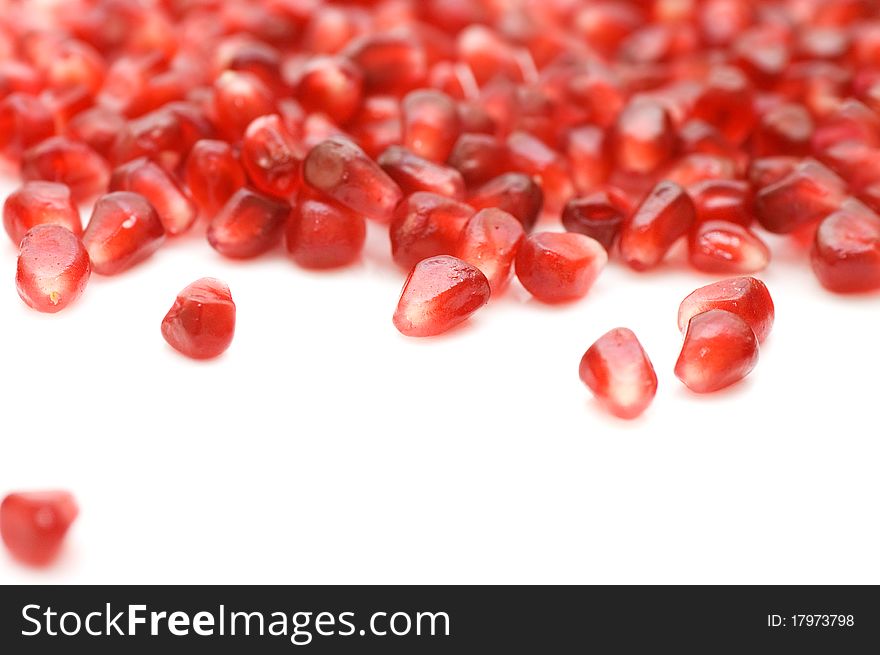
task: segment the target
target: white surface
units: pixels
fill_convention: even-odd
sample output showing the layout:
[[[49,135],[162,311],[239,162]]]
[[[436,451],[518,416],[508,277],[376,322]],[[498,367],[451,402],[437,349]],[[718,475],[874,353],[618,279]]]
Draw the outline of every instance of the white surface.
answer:
[[[298,269],[280,253],[244,264],[221,259],[196,233],[172,243],[145,264],[115,279],[94,276],[82,300],[57,316],[43,316],[26,308],[14,290],[15,250],[4,234],[0,240],[0,405],[3,415],[0,491],[62,486],[75,492],[82,509],[61,562],[44,572],[22,568],[0,553],[0,582],[185,583],[879,583],[880,575],[878,382],[880,298],[841,298],[822,292],[801,256],[780,255],[764,277],[777,303],[777,324],[753,376],[731,391],[709,397],[694,397],[671,374],[681,339],[676,326],[677,303],[692,289],[713,280],[672,264],[656,274],[636,275],[612,264],[585,301],[555,309],[529,301],[517,282],[462,329],[433,340],[408,340],[394,330],[391,319],[403,277],[387,260],[385,237],[376,228],[363,264],[339,273],[311,274]],[[653,360],[661,383],[655,403],[641,420],[629,424],[604,416],[576,377],[580,356],[596,337],[619,324],[635,329]],[[220,360],[203,365],[178,356],[161,338],[158,326],[178,290],[201,276],[218,276],[229,283],[238,306],[238,330],[232,347]]]

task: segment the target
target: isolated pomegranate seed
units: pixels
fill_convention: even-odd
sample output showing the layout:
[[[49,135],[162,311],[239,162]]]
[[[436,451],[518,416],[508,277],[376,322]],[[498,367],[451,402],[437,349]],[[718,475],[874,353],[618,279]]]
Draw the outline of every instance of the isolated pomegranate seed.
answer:
[[[12,493],[6,496],[0,505],[0,535],[9,551],[16,559],[33,566],[44,566],[50,564],[58,555],[68,530],[78,515],[78,507],[73,497],[69,492],[59,491],[42,491]]]
[[[224,136],[233,141],[241,139],[247,127],[254,119],[267,114],[274,114],[277,110],[275,100],[271,91],[259,78],[249,72],[225,71],[215,81],[213,89],[214,93],[212,109],[217,124]]]
[[[606,251],[610,251],[616,241],[622,227],[632,211],[629,201],[623,193],[613,187],[609,187],[604,190],[596,192],[588,196],[572,199],[566,205],[562,214],[562,223],[567,231],[580,233],[590,237],[602,244]]]
[[[462,323],[488,302],[491,292],[489,283],[484,274],[476,267],[452,256],[442,255],[422,260],[413,268],[403,288],[393,319],[395,327],[404,335],[414,337],[426,337],[441,334]]]
[[[82,225],[79,212],[72,198],[69,188],[62,184],[50,182],[33,181],[24,183],[20,188],[10,193],[3,205],[3,222],[7,233],[15,245],[19,244],[27,231],[38,225],[51,224],[63,226],[77,236],[82,236]]]
[[[89,254],[93,271],[102,275],[113,275],[121,272],[144,260],[156,251],[165,240],[165,230],[159,217],[152,205],[143,196],[130,192],[122,191],[110,193],[100,197],[95,204],[92,214],[83,236],[83,242]]]
[[[148,159],[140,158],[118,167],[113,171],[110,182],[110,191],[130,191],[141,195],[147,199],[156,211],[167,234],[173,236],[186,232],[193,224],[197,215],[196,207],[174,178],[161,167]]]
[[[437,163],[419,156],[401,146],[392,146],[387,149],[377,158],[377,162],[382,168],[400,187],[403,193],[408,195],[420,191],[424,191],[446,196],[458,200],[464,199],[465,193],[465,184],[461,174],[454,168]]]
[[[719,180],[703,180],[687,187],[687,191],[695,206],[697,222],[721,221],[738,224],[744,227],[750,227],[755,219],[752,193],[750,185],[746,181],[718,179]]]
[[[507,155],[506,144],[490,134],[464,133],[456,141],[448,158],[448,164],[460,172],[467,185],[473,186],[478,185],[498,176],[507,170]]]
[[[580,379],[593,393],[598,401],[612,414],[622,419],[634,419],[641,415],[651,403],[656,393],[658,382],[652,363],[634,333],[627,328],[616,328],[603,335],[587,350],[580,362],[579,373]]]
[[[16,279],[16,284],[19,295],[26,304],[38,311],[52,313],[62,310],[82,294],[89,279],[91,270],[88,254],[79,237],[62,225],[44,224],[35,227],[27,232],[21,242]]]
[[[286,228],[286,247],[296,263],[306,268],[323,269],[346,266],[357,260],[362,251],[366,236],[365,218],[345,208],[322,199],[316,195],[303,191],[295,201]]]
[[[807,159],[798,164],[794,170],[780,180],[761,189],[755,197],[755,208],[757,217],[763,227],[773,233],[791,233],[802,227],[816,222],[827,216],[841,204],[846,196],[847,189],[844,181],[825,166],[814,160]]]
[[[13,93],[0,101],[0,155],[4,155],[16,161],[24,151],[52,136],[55,132],[55,123],[51,111],[39,98],[23,93]]]
[[[753,330],[759,342],[764,342],[772,329],[775,317],[774,304],[767,288],[763,282],[752,277],[739,277],[724,280],[699,288],[685,298],[679,307],[678,320],[679,329],[684,333],[691,318],[701,313],[716,309],[732,312],[740,316]]]
[[[660,103],[647,99],[637,99],[630,102],[620,114],[614,128],[612,145],[615,161],[621,169],[635,173],[651,173],[673,156],[675,145],[675,133],[668,113]]]
[[[825,288],[838,293],[853,293],[880,290],[880,216],[866,209],[861,211],[854,208],[842,208],[824,219],[817,230],[811,254],[812,267],[817,277]]]
[[[515,262],[516,275],[524,287],[537,299],[546,303],[558,303],[576,300],[585,296],[608,261],[607,253],[599,242],[582,234],[541,232],[528,236],[521,244]]]
[[[676,241],[687,233],[696,220],[696,212],[693,202],[682,187],[675,183],[666,181],[656,185],[624,226],[620,238],[620,252],[625,262],[634,270],[643,271],[655,267],[660,264],[669,250]]]
[[[305,63],[300,72],[296,85],[296,97],[306,111],[324,113],[339,125],[343,125],[355,115],[362,101],[363,95],[363,76],[358,68],[349,60],[339,57],[315,57]]]
[[[758,359],[758,342],[751,327],[738,315],[724,310],[714,309],[695,316],[689,321],[682,350],[675,366],[675,374],[690,390],[699,393],[711,393],[727,387],[743,379],[754,369]]]
[[[533,228],[543,208],[544,197],[541,188],[530,176],[520,173],[505,173],[487,182],[473,191],[468,198],[468,203],[476,209],[499,208],[511,214],[520,221],[527,233]]]
[[[418,90],[407,94],[402,103],[402,129],[403,145],[416,154],[427,159],[437,162],[445,162],[451,151],[461,131],[460,119],[455,101],[441,91],[433,90]]]
[[[186,162],[184,178],[194,200],[205,215],[212,217],[222,208],[233,194],[246,183],[246,175],[233,148],[223,141],[211,140],[199,140],[193,147]]]
[[[437,255],[451,255],[455,253],[462,230],[475,211],[470,205],[432,193],[418,192],[406,198],[397,208],[389,228],[392,256],[395,262],[402,267],[409,270],[420,260]]]
[[[525,236],[522,226],[517,219],[505,211],[496,208],[482,209],[471,217],[465,226],[458,243],[456,254],[459,258],[479,268],[488,279],[493,296],[503,292],[510,280],[512,267],[521,244]]]
[[[173,305],[164,318],[161,325],[161,332],[166,341],[175,349],[188,357],[195,359],[210,359],[218,356],[227,350],[233,339],[235,329],[236,309],[228,286],[222,281],[211,278],[202,278],[189,285],[179,293]]]
[[[693,228],[689,238],[689,261],[694,268],[710,273],[731,274],[746,274],[759,272],[768,266],[770,258],[769,248],[748,228],[736,223],[721,221],[708,221],[699,223]]]
[[[210,245],[221,254],[233,258],[249,258],[258,256],[273,248],[280,240],[284,226],[290,214],[290,204],[244,188],[236,192],[210,222],[207,233],[207,238]]]
[[[254,187],[263,193],[283,199],[289,198],[295,191],[299,181],[300,161],[296,154],[297,145],[278,114],[260,116],[250,123],[245,132],[241,154],[241,161]]]
[[[75,202],[86,201],[105,191],[109,182],[110,172],[107,163],[93,150],[85,144],[71,140],[65,137],[52,137],[25,152],[22,159],[21,174],[24,180],[40,180],[58,182],[68,185]]]
[[[381,168],[353,143],[342,137],[327,140],[312,148],[303,163],[303,178],[307,184],[356,213],[381,222],[388,222],[402,197],[401,189]]]

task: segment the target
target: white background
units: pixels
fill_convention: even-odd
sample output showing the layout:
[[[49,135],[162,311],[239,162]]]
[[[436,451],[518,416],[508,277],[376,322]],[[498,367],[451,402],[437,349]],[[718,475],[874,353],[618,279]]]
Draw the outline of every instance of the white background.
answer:
[[[677,304],[692,289],[713,280],[673,263],[652,274],[634,274],[612,263],[585,300],[559,309],[535,303],[516,282],[464,327],[438,339],[414,340],[399,336],[390,321],[404,276],[390,264],[383,229],[373,226],[364,262],[346,271],[320,274],[299,270],[281,252],[243,264],[224,260],[208,247],[199,231],[170,243],[147,263],[113,279],[94,276],[82,300],[56,316],[38,314],[21,303],[14,286],[16,250],[4,235],[0,244],[0,406],[3,414],[0,491],[61,487],[74,491],[82,508],[61,561],[47,570],[24,569],[0,552],[0,582],[201,583],[880,583],[878,508],[880,445],[880,297],[839,298],[820,290],[802,253],[773,241],[775,261],[763,277],[777,301],[777,324],[750,379],[727,392],[701,398],[688,392],[671,373],[681,342],[676,323]],[[618,325],[634,329],[653,359],[661,384],[655,403],[639,421],[626,423],[602,414],[577,378],[579,357],[599,335]],[[237,335],[228,353],[212,363],[191,362],[166,346],[158,327],[179,289],[203,275],[228,281],[238,306]]]

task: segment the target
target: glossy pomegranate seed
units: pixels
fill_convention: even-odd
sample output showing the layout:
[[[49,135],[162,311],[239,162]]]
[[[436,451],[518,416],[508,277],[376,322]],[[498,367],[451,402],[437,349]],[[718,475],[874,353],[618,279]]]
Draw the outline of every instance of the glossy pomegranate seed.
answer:
[[[248,258],[257,256],[266,252],[275,246],[280,240],[284,226],[290,214],[290,206],[285,202],[271,198],[247,189],[242,189],[235,193],[210,222],[207,234],[208,241],[213,248],[225,256],[235,258]]]
[[[315,195],[301,192],[294,205],[286,228],[286,247],[296,263],[306,268],[325,269],[346,266],[357,260],[362,251],[366,236],[366,227],[364,218],[344,208],[326,201]]]
[[[616,164],[624,170],[635,173],[649,173],[655,170],[668,160],[673,154],[675,146],[675,133],[668,113],[660,103],[646,99],[636,99],[628,104],[618,118],[613,133],[612,147]]]
[[[456,141],[448,159],[448,164],[459,171],[467,185],[473,186],[481,184],[502,174],[508,168],[506,144],[490,134],[463,133]]]
[[[21,173],[23,179],[51,181],[66,184],[70,189],[73,199],[78,202],[88,200],[106,190],[109,181],[110,173],[107,163],[93,150],[86,145],[63,137],[51,137],[23,154]]]
[[[602,244],[606,251],[610,251],[617,239],[620,231],[632,211],[629,201],[624,194],[614,187],[609,187],[604,190],[596,192],[588,196],[570,200],[566,205],[562,214],[562,223],[567,231],[580,233],[590,237]]]
[[[16,160],[21,156],[24,151],[52,136],[55,132],[55,124],[53,116],[49,108],[39,98],[23,93],[13,93],[0,101],[0,154]]]
[[[414,337],[426,337],[441,334],[462,323],[488,302],[491,292],[489,283],[484,274],[476,267],[452,256],[442,255],[422,260],[413,268],[403,288],[393,319],[395,327],[404,335]]]
[[[69,188],[62,184],[47,182],[35,181],[26,183],[7,197],[3,207],[3,222],[7,233],[15,245],[19,244],[27,231],[38,225],[47,224],[61,225],[77,236],[82,236],[82,225],[78,209],[73,201]]]
[[[487,182],[473,191],[467,202],[476,209],[495,208],[501,209],[511,214],[520,221],[527,232],[533,228],[543,208],[544,197],[541,188],[530,176],[520,173],[505,173]]]
[[[363,75],[365,89],[368,94],[386,94],[402,96],[409,91],[422,85],[428,74],[428,61],[424,48],[410,35],[386,33],[369,35],[355,40],[345,48],[344,54],[358,66]]]
[[[788,175],[795,170],[802,160],[796,157],[786,156],[776,156],[772,157],[756,158],[750,162],[748,172],[748,180],[755,190],[760,190],[783,179]]]
[[[166,341],[175,349],[188,357],[195,359],[210,359],[218,356],[227,350],[233,339],[235,329],[236,309],[228,286],[222,281],[211,278],[202,278],[189,285],[179,293],[173,305],[164,318],[161,325],[161,332]]]
[[[241,160],[250,180],[255,188],[266,194],[283,199],[290,197],[296,189],[299,181],[300,161],[296,154],[297,146],[292,135],[288,131],[278,114],[257,117],[246,129],[241,152]]]
[[[643,413],[651,403],[656,393],[658,382],[653,366],[637,337],[630,329],[616,328],[603,335],[587,350],[580,362],[579,373],[580,379],[593,393],[598,401],[612,414],[622,419],[635,419]]]
[[[754,369],[758,359],[758,341],[748,323],[734,313],[718,309],[705,312],[693,317],[688,324],[683,347],[675,367],[675,374],[690,390],[699,393],[711,393],[727,387],[743,379]]]
[[[854,141],[870,146],[880,146],[880,117],[871,109],[859,101],[852,99],[848,99],[843,102],[832,112],[823,119],[812,135],[811,141],[813,151],[820,154],[833,145],[848,141]]]
[[[71,493],[60,491],[12,493],[6,496],[0,505],[0,535],[9,551],[16,559],[33,566],[44,566],[52,562],[58,555],[68,530],[78,515],[78,507]]]
[[[566,160],[536,137],[521,131],[516,131],[507,138],[508,161],[513,168],[534,177],[540,184],[548,211],[555,212],[560,211],[564,205],[572,196],[574,191]]]
[[[304,64],[296,84],[296,97],[304,109],[309,112],[320,112],[326,114],[338,125],[344,125],[355,115],[363,99],[363,77],[359,69],[349,60],[338,57],[315,57]]]
[[[588,125],[573,129],[569,133],[567,143],[566,152],[573,183],[577,191],[584,193],[590,193],[594,191],[607,180],[610,166],[605,151],[605,132],[597,126]]]
[[[109,193],[98,198],[83,236],[83,242],[89,254],[93,271],[102,275],[111,275],[119,273],[146,259],[161,246],[165,238],[165,230],[159,217],[152,205],[142,195],[126,191]]]
[[[509,283],[513,264],[525,234],[521,224],[515,217],[500,209],[491,208],[478,211],[467,223],[458,242],[456,254],[459,258],[479,268],[488,279],[493,296],[503,292]]]
[[[420,260],[437,255],[450,255],[455,253],[462,230],[475,211],[470,205],[432,193],[418,192],[406,198],[398,207],[389,228],[392,256],[395,262],[402,267],[409,270]]]
[[[212,218],[226,203],[233,194],[246,183],[246,175],[233,148],[226,142],[214,140],[200,140],[193,147],[186,162],[184,177],[191,194],[201,211]]]
[[[715,126],[732,144],[740,144],[750,135],[757,119],[754,108],[753,90],[750,81],[738,68],[730,66],[712,68],[707,81],[696,102],[691,116]]]
[[[323,193],[354,212],[381,222],[388,222],[402,197],[400,187],[373,161],[353,143],[342,137],[327,140],[316,146],[309,152],[303,164],[303,179],[313,188]]]
[[[576,300],[586,295],[609,259],[601,243],[582,234],[541,232],[528,236],[519,248],[515,263],[516,275],[524,287],[537,299],[546,303],[558,303]]]
[[[844,200],[847,190],[845,182],[825,166],[814,160],[808,160],[799,163],[793,171],[777,182],[765,187],[758,192],[755,199],[755,208],[757,217],[763,227],[773,233],[789,233],[809,224],[817,222],[835,210]]]
[[[126,120],[122,115],[108,108],[97,106],[85,110],[79,113],[70,120],[67,125],[67,134],[72,138],[86,144],[103,157],[109,160],[113,155],[115,145],[119,134],[126,130]]]
[[[91,272],[88,254],[79,237],[61,225],[44,224],[36,226],[27,232],[21,242],[16,279],[16,283],[19,295],[25,303],[38,311],[52,313],[60,311],[80,296],[84,290]]]
[[[226,71],[217,78],[214,84],[214,94],[212,108],[217,124],[224,136],[231,140],[240,140],[246,129],[254,119],[264,115],[277,113],[276,104],[271,90],[257,77],[247,72]]]
[[[769,264],[770,252],[767,246],[749,229],[739,224],[722,221],[708,221],[699,223],[694,227],[689,238],[689,261],[694,268],[710,273],[731,274],[746,274],[759,272]]]
[[[811,255],[812,267],[817,277],[825,288],[838,293],[853,293],[880,290],[880,216],[870,211],[844,208],[833,213],[822,221],[816,233]]]
[[[382,168],[400,187],[403,193],[408,195],[420,191],[424,191],[446,196],[458,200],[464,199],[465,193],[465,184],[461,174],[454,168],[439,164],[414,154],[402,146],[391,146],[378,157],[377,162]]]
[[[737,313],[752,328],[759,342],[763,342],[771,331],[775,316],[774,304],[767,288],[761,281],[751,277],[738,277],[724,280],[699,288],[684,299],[679,308],[678,327],[684,333],[691,318],[701,313],[716,309]]]
[[[396,98],[389,96],[370,96],[365,99],[361,108],[347,126],[348,131],[362,149],[371,157],[376,157],[389,146],[398,145],[402,142],[402,132],[400,104]]]
[[[434,90],[418,90],[407,94],[402,103],[402,131],[403,145],[416,154],[427,159],[437,162],[445,162],[451,151],[461,131],[460,120],[456,103],[444,93]]]
[[[164,169],[153,162],[144,158],[140,158],[123,165],[114,170],[110,182],[110,191],[129,191],[139,194],[147,199],[156,211],[164,227],[166,234],[172,236],[180,234],[188,230],[195,220],[197,213],[195,205],[174,179]]]
[[[741,180],[703,180],[687,187],[688,195],[692,198],[696,211],[696,219],[698,223],[713,221],[722,221],[749,227],[755,220],[752,191],[748,183]]]
[[[696,220],[696,212],[693,202],[681,186],[673,182],[662,182],[655,186],[622,229],[620,240],[620,252],[625,262],[635,270],[644,271],[659,265],[669,250],[676,241],[687,233]]]
[[[783,104],[769,110],[762,118],[753,136],[753,148],[755,156],[770,156],[775,155],[804,156],[808,155],[811,149],[811,139],[814,129],[814,124],[812,118],[806,108],[797,104]]]
[[[494,31],[482,25],[470,25],[459,33],[457,43],[458,58],[470,68],[477,82],[481,85],[496,77],[505,77],[513,81],[520,81],[522,77],[522,70],[518,64],[516,55],[512,47]]]

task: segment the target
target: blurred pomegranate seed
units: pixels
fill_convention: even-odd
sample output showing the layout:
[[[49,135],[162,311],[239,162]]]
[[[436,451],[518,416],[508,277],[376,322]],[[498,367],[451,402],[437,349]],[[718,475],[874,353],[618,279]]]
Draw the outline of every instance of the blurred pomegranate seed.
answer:
[[[66,134],[75,140],[81,141],[90,147],[103,157],[109,160],[113,155],[116,142],[118,135],[126,129],[126,121],[122,115],[112,110],[103,107],[97,106],[85,110],[79,113],[68,122]]]
[[[596,126],[589,125],[576,128],[569,132],[567,143],[566,152],[574,186],[576,190],[582,193],[589,193],[595,190],[607,180],[610,166],[605,151],[605,134],[603,130]]]
[[[36,97],[23,93],[12,93],[0,101],[0,155],[4,155],[14,160],[18,160],[24,151],[52,136],[55,132],[55,124],[53,116],[50,110],[43,101]]]
[[[69,190],[65,185],[51,182],[34,181],[25,183],[19,188],[8,195],[3,207],[3,222],[7,233],[15,245],[19,244],[27,231],[38,225],[47,224],[61,225],[78,237],[82,235],[82,225],[79,212]]]
[[[269,88],[257,77],[247,72],[225,71],[215,80],[212,110],[217,124],[221,131],[229,140],[234,141],[242,138],[248,125],[256,118],[277,112],[274,96]]]
[[[759,272],[769,264],[770,252],[767,246],[749,229],[739,224],[722,221],[708,221],[699,223],[694,227],[689,238],[689,261],[694,268],[710,273],[731,274],[746,274]]]
[[[223,255],[233,258],[249,258],[258,256],[270,250],[280,241],[283,229],[291,210],[290,205],[282,201],[268,197],[248,189],[244,188],[236,192],[210,222],[207,234],[208,241],[213,248]]]
[[[73,141],[65,137],[51,137],[23,154],[21,173],[24,180],[42,180],[63,183],[69,187],[74,201],[79,202],[88,200],[105,191],[109,182],[110,172],[107,163],[93,150],[83,143]]]
[[[778,181],[765,187],[758,192],[755,199],[755,208],[757,217],[763,227],[773,233],[789,233],[807,225],[817,222],[831,213],[843,202],[847,190],[845,182],[825,166],[814,160],[807,159],[797,165],[793,171]]]
[[[179,293],[173,305],[164,318],[161,324],[161,332],[165,340],[179,352],[193,359],[209,359],[217,357],[227,350],[233,339],[235,329],[236,309],[228,286],[222,281],[211,278],[202,278],[189,285]]]
[[[464,133],[456,140],[448,159],[448,164],[460,172],[467,185],[473,186],[481,184],[500,175],[508,169],[506,145],[495,137],[488,134]]]
[[[445,162],[451,151],[461,131],[461,125],[457,107],[454,101],[444,93],[434,90],[418,90],[407,94],[402,103],[402,131],[403,145],[417,155],[436,162]]]
[[[35,227],[27,232],[21,242],[16,279],[16,284],[19,295],[26,304],[40,312],[55,313],[65,308],[83,293],[91,273],[88,254],[79,237],[62,225],[44,224]]]
[[[306,268],[317,269],[326,269],[346,266],[357,260],[362,251],[366,236],[365,219],[361,216],[312,194],[301,192],[295,202],[286,227],[286,247],[296,263]]]
[[[699,288],[684,299],[679,308],[678,321],[679,329],[684,333],[691,318],[701,313],[716,309],[737,313],[753,330],[759,342],[763,342],[771,331],[775,316],[774,304],[767,288],[763,282],[752,277],[739,277],[724,280]]]
[[[199,140],[193,147],[186,162],[184,176],[187,185],[194,200],[205,215],[212,217],[222,208],[233,194],[245,184],[246,178],[244,171],[233,148],[223,141],[211,140]]]
[[[69,492],[59,491],[42,491],[13,493],[6,496],[0,505],[0,535],[7,548],[16,559],[33,566],[45,566],[51,563],[58,555],[68,530],[78,515],[78,507],[73,497]]]
[[[816,233],[811,255],[812,267],[817,277],[825,288],[838,293],[853,293],[880,290],[880,216],[868,210],[861,211],[851,208],[843,208],[833,213],[823,220]]]
[[[392,256],[395,262],[402,267],[409,270],[420,260],[437,255],[451,255],[455,253],[462,230],[475,211],[470,205],[432,193],[418,192],[406,198],[398,207],[389,228]]]
[[[576,300],[586,295],[609,259],[601,243],[582,234],[541,232],[528,236],[519,248],[515,263],[516,275],[522,284],[536,299],[546,303],[558,303]]]
[[[705,86],[697,99],[691,117],[707,122],[715,127],[733,144],[740,144],[749,136],[757,120],[755,112],[752,85],[740,69],[732,66],[720,66],[711,70]]]
[[[492,208],[481,210],[471,217],[465,226],[458,243],[456,254],[459,258],[479,268],[488,279],[493,296],[503,292],[509,283],[513,264],[525,234],[521,224],[515,217],[500,209]]]
[[[520,221],[527,233],[533,228],[543,208],[544,197],[540,186],[530,177],[521,173],[505,173],[487,182],[473,191],[468,198],[468,203],[476,209],[497,208],[509,213]]]
[[[758,361],[758,342],[752,329],[742,318],[732,312],[716,309],[696,315],[689,321],[682,350],[675,367],[675,374],[690,390],[699,393],[715,392],[741,380],[753,370]]]
[[[422,85],[427,76],[428,63],[425,51],[415,39],[405,34],[386,33],[369,35],[354,40],[345,48],[344,53],[362,72],[365,89],[368,94],[386,94],[401,96]]]
[[[518,131],[511,134],[507,140],[508,162],[515,169],[535,178],[540,184],[548,211],[558,212],[573,195],[574,189],[565,159],[537,138],[525,132]]]
[[[147,199],[156,211],[167,234],[173,236],[183,233],[191,227],[196,217],[196,207],[179,185],[164,169],[148,159],[140,158],[114,169],[110,182],[110,191],[129,191],[139,194]]]
[[[629,201],[623,193],[613,187],[609,187],[604,190],[596,192],[588,196],[572,199],[566,205],[562,214],[562,223],[567,231],[580,233],[590,237],[602,244],[606,251],[610,251],[617,239],[620,231],[632,211]]]
[[[130,192],[122,191],[107,194],[98,198],[83,236],[83,242],[89,254],[93,271],[102,275],[113,275],[124,271],[147,258],[161,246],[165,239],[165,230],[159,217],[152,205],[143,196]]]
[[[299,74],[295,94],[297,99],[306,111],[324,113],[339,125],[344,125],[355,115],[363,99],[363,77],[359,69],[349,60],[338,57],[316,57],[306,62]]]
[[[669,250],[676,241],[687,233],[696,220],[696,214],[694,204],[682,187],[673,182],[660,182],[650,193],[636,210],[631,219],[624,225],[620,239],[620,252],[625,262],[635,270],[642,271],[655,267],[660,264]]]
[[[776,155],[805,156],[809,154],[811,149],[811,140],[814,130],[814,124],[812,118],[806,108],[801,105],[788,103],[773,108],[763,115],[753,136],[753,148],[755,156],[762,157]]]
[[[748,227],[755,221],[752,192],[748,183],[740,180],[720,180],[704,180],[688,186],[687,191],[694,203],[697,222],[722,221]]]
[[[241,162],[251,182],[256,189],[269,195],[283,199],[289,198],[295,191],[299,183],[300,161],[296,154],[297,146],[292,135],[288,131],[278,114],[257,117],[246,129],[241,152]]]
[[[400,146],[392,146],[387,149],[377,158],[377,162],[382,168],[400,187],[403,193],[408,195],[420,191],[431,192],[458,200],[464,199],[465,193],[465,184],[461,174],[454,168],[439,164],[419,156]]]
[[[660,103],[646,99],[637,99],[630,102],[620,114],[614,127],[612,146],[616,163],[623,170],[635,173],[651,173],[672,157],[675,147],[675,135],[671,120],[667,112]]]

